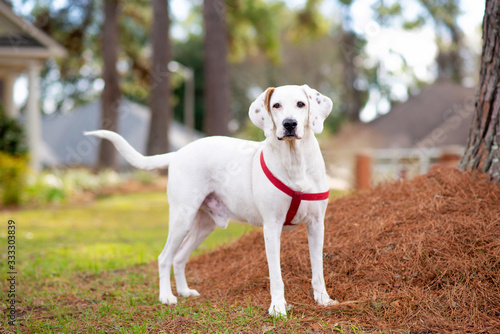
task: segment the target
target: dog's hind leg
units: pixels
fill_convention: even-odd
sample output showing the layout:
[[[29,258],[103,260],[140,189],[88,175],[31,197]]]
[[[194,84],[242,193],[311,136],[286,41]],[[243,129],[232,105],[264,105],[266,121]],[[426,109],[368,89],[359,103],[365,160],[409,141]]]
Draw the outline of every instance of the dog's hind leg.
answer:
[[[167,240],[164,248],[158,259],[158,264],[160,284],[160,288],[159,299],[162,303],[171,305],[177,303],[177,299],[172,292],[170,278],[170,274],[175,254],[193,226],[198,207],[187,205],[170,205],[169,226],[169,231]]]
[[[174,258],[173,264],[176,283],[177,292],[179,296],[187,297],[192,296],[199,296],[199,293],[195,290],[188,287],[185,274],[185,267],[190,255],[217,226],[209,214],[200,209],[197,213],[193,227],[183,241]]]

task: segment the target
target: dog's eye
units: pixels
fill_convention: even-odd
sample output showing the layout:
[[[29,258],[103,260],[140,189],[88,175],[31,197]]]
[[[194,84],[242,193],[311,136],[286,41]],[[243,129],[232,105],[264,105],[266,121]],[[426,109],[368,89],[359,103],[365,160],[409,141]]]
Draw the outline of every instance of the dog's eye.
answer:
[[[305,103],[301,101],[300,101],[298,102],[297,103],[297,107],[301,108],[305,107]]]
[[[282,106],[278,103],[275,103],[273,106],[274,109],[278,109]]]

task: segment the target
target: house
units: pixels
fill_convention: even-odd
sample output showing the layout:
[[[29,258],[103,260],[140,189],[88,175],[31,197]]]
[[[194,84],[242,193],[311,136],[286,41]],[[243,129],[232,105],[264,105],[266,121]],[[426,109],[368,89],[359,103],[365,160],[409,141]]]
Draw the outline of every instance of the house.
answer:
[[[356,170],[371,170],[371,176],[367,178],[372,183],[400,177],[410,177],[427,172],[430,167],[439,162],[443,163],[443,158],[450,158],[449,165],[456,166],[469,137],[469,131],[475,110],[476,89],[467,87],[445,80],[438,80],[433,84],[423,88],[419,94],[409,97],[407,101],[394,105],[388,113],[368,123],[359,123],[351,124],[342,129],[331,142],[325,145],[327,165],[333,170],[331,174],[343,174],[350,184],[354,185],[361,176],[356,176]],[[361,156],[370,158],[357,161],[369,162],[370,166],[360,168],[356,160]]]
[[[61,168],[76,166],[94,167],[97,163],[98,151],[100,139],[92,136],[84,136],[82,132],[99,129],[101,117],[101,104],[98,100],[74,109],[66,114],[57,113],[43,116],[42,121],[42,139],[40,153],[41,164],[46,167]],[[143,154],[145,154],[151,113],[147,107],[122,98],[119,105],[118,131],[136,150]],[[169,128],[170,151],[177,150],[195,139],[202,138],[202,133],[189,131],[184,125],[174,121]],[[126,168],[130,168],[129,164],[120,156],[120,165]]]
[[[30,152],[30,165],[35,171],[40,169],[39,143],[41,142],[41,114],[39,105],[40,97],[40,72],[46,60],[52,58],[65,57],[67,53],[65,49],[42,31],[14,14],[10,7],[0,0],[0,94],[4,112],[13,118],[19,118],[19,113],[14,103],[14,83],[18,76],[23,73],[27,74],[28,80],[28,95],[26,107],[25,122],[26,130]]]
[[[423,88],[419,94],[411,97],[404,103],[396,104],[388,114],[384,115],[368,124],[377,137],[376,148],[425,148],[455,146],[466,146],[470,127],[475,109],[476,88],[468,88],[446,80],[439,80],[435,83]]]

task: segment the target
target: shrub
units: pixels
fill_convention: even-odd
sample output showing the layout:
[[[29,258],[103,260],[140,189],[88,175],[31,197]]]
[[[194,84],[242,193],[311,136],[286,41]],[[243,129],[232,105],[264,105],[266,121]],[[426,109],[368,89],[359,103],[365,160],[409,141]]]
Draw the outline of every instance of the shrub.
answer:
[[[0,200],[3,205],[16,205],[20,203],[24,189],[26,176],[28,171],[28,162],[27,149],[25,145],[23,128],[14,120],[0,112]]]
[[[28,169],[27,155],[21,155],[19,154],[13,155],[0,151],[0,194],[3,205],[16,205],[20,204],[25,185],[26,176]]]
[[[145,185],[150,185],[154,184],[157,179],[158,173],[150,171],[142,170],[137,169],[130,173],[129,179],[137,181]]]
[[[102,171],[98,174],[94,174],[89,170],[80,168],[74,169],[45,171],[31,176],[28,180],[25,192],[25,197],[26,201],[31,204],[41,205],[49,203],[58,203],[63,202],[76,193],[84,191],[99,192],[101,188],[106,187],[116,186],[124,181],[120,175],[114,171],[110,170],[106,170]]]
[[[49,172],[41,172],[43,173],[33,174],[29,179],[25,192],[26,200],[31,204],[35,204],[58,203],[64,201],[67,197],[67,192],[61,179],[56,175]]]
[[[27,148],[25,144],[23,128],[13,119],[12,119],[7,116],[0,113],[0,151],[5,152],[11,155],[19,154],[23,155],[27,153]]]

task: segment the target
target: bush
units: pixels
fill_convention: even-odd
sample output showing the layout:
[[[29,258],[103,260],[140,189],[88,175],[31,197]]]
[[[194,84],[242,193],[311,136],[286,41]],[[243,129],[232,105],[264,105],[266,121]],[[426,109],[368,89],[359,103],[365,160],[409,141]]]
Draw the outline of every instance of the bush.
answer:
[[[25,192],[25,198],[28,203],[33,204],[37,204],[58,203],[64,201],[67,197],[67,192],[60,178],[56,175],[46,172],[31,175],[28,180]]]
[[[13,119],[12,119],[7,116],[0,113],[0,151],[13,155],[19,154],[23,155],[27,153],[27,148],[25,144],[23,128]]]
[[[29,178],[25,193],[27,202],[38,205],[42,204],[63,202],[69,198],[74,194],[83,191],[90,191],[95,192],[104,187],[114,186],[123,182],[119,174],[111,170],[107,170],[103,171],[98,174],[94,174],[86,169],[78,168],[80,169],[70,169],[62,171],[55,170],[42,172]]]
[[[24,191],[26,176],[28,169],[28,162],[27,155],[22,155],[18,154],[14,155],[9,154],[0,151],[0,194],[3,205],[19,205]]]
[[[27,148],[25,145],[23,128],[14,120],[0,112],[0,200],[3,205],[15,205],[20,204],[25,185],[25,181],[28,170],[28,163]]]
[[[129,179],[137,181],[145,185],[150,185],[154,184],[157,179],[158,175],[158,173],[150,171],[136,169],[129,175]]]
[[[76,168],[74,169],[69,169],[64,171],[56,172],[56,174],[63,182],[65,190],[70,194],[76,191],[98,191],[99,189],[104,187],[115,186],[123,182],[123,181],[119,174],[112,170],[105,170],[95,174],[87,169],[81,168]]]

